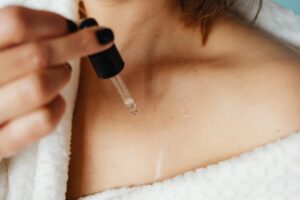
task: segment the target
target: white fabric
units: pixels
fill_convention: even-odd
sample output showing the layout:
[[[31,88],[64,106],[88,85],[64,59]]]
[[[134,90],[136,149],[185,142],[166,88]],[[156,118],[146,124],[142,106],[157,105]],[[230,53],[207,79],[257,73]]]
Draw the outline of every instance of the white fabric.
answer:
[[[245,194],[249,185],[244,184],[243,176],[247,177],[243,170],[253,174],[248,176],[254,187],[261,184],[260,191],[254,194],[261,194],[258,199],[267,199],[266,195],[270,192],[286,194],[289,197],[280,199],[300,199],[300,189],[299,185],[300,179],[299,172],[293,169],[300,168],[299,148],[300,144],[299,134],[295,134],[283,140],[260,149],[256,150],[238,158],[234,161],[228,160],[217,166],[213,165],[206,169],[200,169],[196,173],[189,172],[183,176],[181,175],[162,183],[151,186],[131,188],[131,189],[124,188],[117,190],[108,191],[98,194],[97,199],[198,199],[202,196],[206,199],[213,199],[212,195],[220,193],[219,199],[226,199],[226,195],[239,194]],[[65,199],[66,186],[70,151],[70,142],[72,122],[72,118],[77,92],[80,73],[79,60],[69,61],[73,69],[71,80],[61,93],[67,102],[67,110],[62,121],[54,132],[42,140],[38,143],[31,146],[15,157],[0,162],[0,200],[61,200]],[[281,7],[269,0],[265,0],[265,6],[256,24],[281,39],[291,44],[300,49],[300,17]],[[0,7],[12,4],[19,4],[35,8],[44,9],[56,12],[74,20],[78,19],[78,0],[0,0]],[[217,180],[217,177],[220,182],[218,188],[231,188],[228,190],[213,190],[218,187],[213,180]],[[272,186],[275,191],[268,189],[272,176],[275,181]],[[246,16],[246,10],[241,7],[237,8]],[[267,180],[260,182],[260,177],[267,177]],[[255,166],[254,163],[260,160],[264,161]],[[208,191],[201,190],[202,186],[208,188]],[[237,178],[233,175],[233,169],[236,173]],[[276,199],[279,195],[269,199]],[[244,0],[239,0],[242,2],[247,2]],[[286,183],[282,187],[281,183]],[[248,199],[242,197],[238,199]],[[196,187],[199,182],[199,188]],[[284,155],[279,152],[283,151]],[[285,192],[282,188],[286,188]]]

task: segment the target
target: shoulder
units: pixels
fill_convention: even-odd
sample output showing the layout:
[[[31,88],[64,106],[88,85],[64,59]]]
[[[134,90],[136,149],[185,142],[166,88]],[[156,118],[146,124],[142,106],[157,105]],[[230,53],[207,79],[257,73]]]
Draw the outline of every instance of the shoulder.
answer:
[[[237,127],[244,130],[248,130],[250,134],[263,135],[284,135],[300,129],[300,57],[299,53],[273,38],[269,35],[243,25],[230,22],[227,29],[229,34],[226,38],[227,44],[220,47],[226,50],[218,57],[217,61],[208,66],[209,70],[199,70],[195,79],[200,91],[197,98],[202,99],[205,94],[209,96],[205,99],[210,99],[210,107],[220,115],[226,126],[230,123],[232,131],[236,131]],[[198,69],[203,69],[200,63]]]
[[[247,105],[257,105],[255,111],[261,114],[262,118],[261,120],[274,125],[278,125],[278,129],[285,129],[282,127],[289,127],[300,128],[300,52],[293,49],[285,43],[276,39],[267,33],[259,31],[255,28],[250,28],[239,24],[235,26],[240,25],[245,31],[239,34],[241,38],[238,38],[240,44],[236,49],[236,61],[233,68],[233,73],[236,77],[234,80],[238,88],[246,97],[249,104]],[[252,38],[250,39],[244,40],[242,38]]]
[[[272,56],[268,55],[264,57],[258,57],[256,61],[255,59],[248,63],[238,72],[239,78],[235,79],[236,83],[235,83],[239,89],[242,99],[248,107],[250,113],[258,126],[262,126],[272,131],[277,131],[284,135],[300,129],[300,57],[298,53],[294,52],[279,52]]]

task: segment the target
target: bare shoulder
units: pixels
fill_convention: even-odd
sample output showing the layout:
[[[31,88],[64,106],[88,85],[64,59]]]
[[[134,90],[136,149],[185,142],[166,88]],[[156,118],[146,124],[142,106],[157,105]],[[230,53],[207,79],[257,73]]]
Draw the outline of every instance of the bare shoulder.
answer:
[[[300,56],[297,52],[284,48],[282,49],[278,49],[265,56],[259,57],[246,64],[238,74],[241,76],[235,80],[240,87],[241,95],[249,107],[249,113],[252,113],[254,119],[258,127],[264,127],[266,132],[275,133],[279,136],[285,136],[296,131],[300,130]]]
[[[226,74],[230,77],[226,79],[231,87],[235,88],[235,93],[228,96],[238,99],[236,102],[240,102],[241,105],[240,110],[248,113],[249,119],[253,119],[253,125],[263,132],[278,132],[278,135],[285,135],[300,129],[300,53],[286,44],[276,39],[270,34],[254,27],[243,24],[239,21],[231,20],[227,30],[231,30],[233,40],[229,41],[234,45],[234,50],[229,59],[230,70]]]

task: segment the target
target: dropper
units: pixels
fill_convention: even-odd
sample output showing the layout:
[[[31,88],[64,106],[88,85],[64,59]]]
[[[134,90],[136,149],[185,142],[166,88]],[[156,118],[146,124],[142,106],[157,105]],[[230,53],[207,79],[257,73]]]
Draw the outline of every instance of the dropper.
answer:
[[[119,93],[123,101],[124,105],[129,112],[134,115],[137,114],[137,107],[135,102],[131,96],[128,89],[127,88],[125,84],[119,75],[117,75],[113,77],[112,76],[111,80]]]
[[[118,74],[123,70],[125,64],[118,50],[114,44],[110,48],[104,51],[88,56],[89,60],[95,71],[98,77],[102,79],[110,79],[117,90],[122,100],[125,107],[129,113],[135,115],[137,112],[137,108],[136,104],[123,80]],[[88,18],[81,21],[80,26],[81,29],[84,28],[98,25],[97,21],[93,18]]]

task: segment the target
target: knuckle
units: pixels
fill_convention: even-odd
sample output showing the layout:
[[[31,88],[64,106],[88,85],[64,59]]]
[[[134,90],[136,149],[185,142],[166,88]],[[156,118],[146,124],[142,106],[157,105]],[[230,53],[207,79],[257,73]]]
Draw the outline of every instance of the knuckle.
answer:
[[[10,141],[4,143],[3,142],[1,143],[0,150],[0,158],[6,158],[12,156],[16,150],[14,146],[16,146],[15,144]]]
[[[27,59],[29,58],[31,59],[29,59],[31,63],[34,68],[43,68],[47,66],[48,66],[49,62],[49,58],[47,49],[45,45],[41,42],[34,42],[29,44],[28,43],[27,50],[27,56],[26,54]]]
[[[89,51],[91,45],[95,44],[95,31],[91,29],[86,28],[88,29],[83,29],[82,31],[83,37],[80,38],[83,38],[79,41],[79,44],[78,44],[80,48],[84,51]]]
[[[11,137],[7,137],[9,135],[11,135],[11,131],[6,128],[1,128],[0,133],[0,134],[4,136],[5,135],[6,137],[1,137],[0,142],[0,159],[3,158],[5,158],[11,156],[15,146],[16,146],[14,142],[13,142]]]
[[[45,80],[41,74],[37,74],[33,76],[31,80],[32,84],[31,90],[32,96],[37,102],[42,102],[47,98],[49,91],[47,89],[47,84]]]
[[[44,102],[47,97],[47,92],[48,94],[47,87],[45,81],[41,75],[42,74],[39,74],[35,73],[26,80],[27,82],[22,85],[20,91],[21,98],[22,98],[28,103],[33,104],[31,103],[38,104]]]
[[[22,17],[24,14],[24,8],[22,6],[12,5],[11,6],[7,6],[4,10],[6,16],[8,16],[13,19],[22,19]]]
[[[5,148],[6,147],[1,145],[0,150],[0,158],[4,158],[8,157],[8,156],[9,152],[8,154],[9,151]]]
[[[19,42],[23,40],[26,36],[27,28],[26,29],[27,24],[24,8],[20,6],[9,6],[5,11],[5,15],[9,25],[11,34],[14,35],[15,40],[17,40],[14,42]]]
[[[53,131],[55,129],[56,125],[56,120],[54,115],[51,109],[47,107],[48,108],[44,108],[39,114],[38,120],[38,124],[42,127],[42,135],[46,135]]]
[[[1,151],[1,148],[0,150],[0,159],[10,158],[8,157],[12,156],[14,156],[9,153],[5,151]]]
[[[19,13],[23,11],[24,9],[24,7],[17,5],[8,5],[10,6],[6,6],[3,10],[9,13]]]

